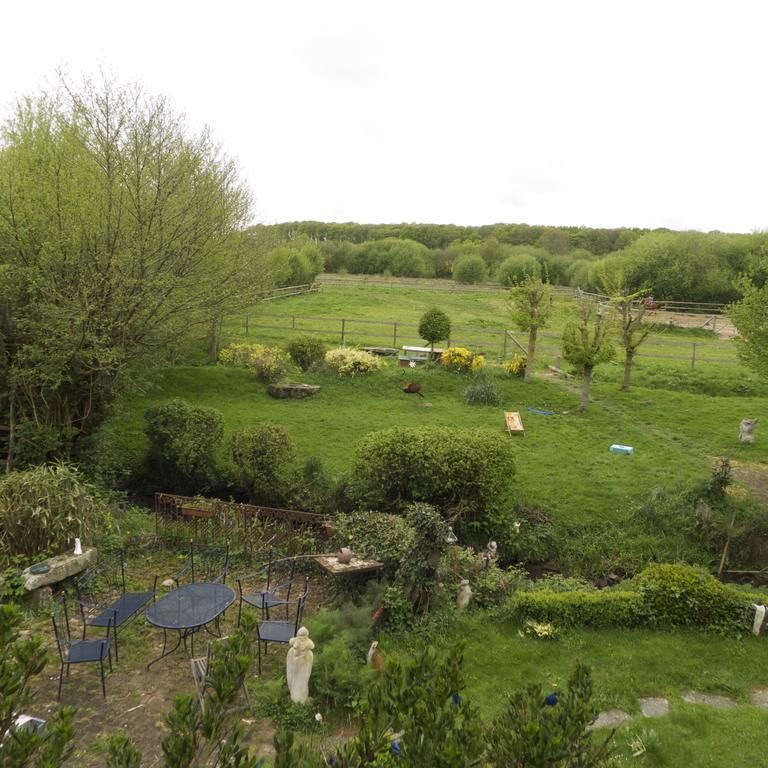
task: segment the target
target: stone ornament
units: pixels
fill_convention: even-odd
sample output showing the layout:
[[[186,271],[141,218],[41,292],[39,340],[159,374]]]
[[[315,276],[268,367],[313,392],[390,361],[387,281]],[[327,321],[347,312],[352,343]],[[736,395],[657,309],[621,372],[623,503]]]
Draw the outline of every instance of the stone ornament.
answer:
[[[82,555],[83,553],[81,542],[80,538],[75,538],[74,555],[77,556]]]
[[[463,611],[466,609],[471,599],[472,591],[468,580],[464,579],[460,583],[459,593],[457,597],[457,606],[458,610]]]
[[[739,443],[748,443],[753,444],[755,441],[755,432],[758,421],[758,419],[744,419],[740,422],[739,429]]]
[[[293,702],[302,704],[306,703],[309,697],[309,681],[313,664],[313,655],[314,643],[309,637],[308,629],[301,627],[294,638],[289,639],[289,647],[286,660],[286,671],[287,681],[290,693],[290,697]]]

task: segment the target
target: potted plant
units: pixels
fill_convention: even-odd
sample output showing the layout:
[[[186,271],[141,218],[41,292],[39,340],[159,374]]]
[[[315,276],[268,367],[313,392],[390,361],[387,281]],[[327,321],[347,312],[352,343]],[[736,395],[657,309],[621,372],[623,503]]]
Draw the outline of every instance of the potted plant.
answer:
[[[195,497],[194,499],[181,503],[181,509],[182,515],[186,517],[199,518],[210,518],[214,517],[217,503],[217,500],[207,499],[203,497]]]

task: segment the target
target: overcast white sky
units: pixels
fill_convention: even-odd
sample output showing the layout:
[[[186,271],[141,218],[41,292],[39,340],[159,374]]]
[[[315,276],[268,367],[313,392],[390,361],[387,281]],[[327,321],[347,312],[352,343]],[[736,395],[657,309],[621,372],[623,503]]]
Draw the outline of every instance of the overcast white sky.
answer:
[[[442,2],[304,0],[300,2],[136,0],[27,0],[4,5],[0,69],[0,105],[5,118],[15,98],[47,85],[60,65],[76,76],[106,68],[125,81],[140,81],[152,92],[166,94],[193,125],[209,124],[229,155],[236,157],[256,199],[256,222],[304,220],[478,224],[500,222],[559,225],[668,227],[739,232],[768,228],[767,44],[768,4],[763,0],[741,1],[517,0]]]

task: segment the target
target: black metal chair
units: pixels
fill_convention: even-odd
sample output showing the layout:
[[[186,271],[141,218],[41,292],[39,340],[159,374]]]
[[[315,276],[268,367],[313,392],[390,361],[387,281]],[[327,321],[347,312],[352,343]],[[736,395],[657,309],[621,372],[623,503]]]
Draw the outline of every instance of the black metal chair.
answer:
[[[52,616],[52,623],[60,660],[60,670],[57,700],[60,700],[63,681],[66,665],[66,675],[69,676],[69,669],[72,664],[98,662],[100,666],[102,693],[106,700],[106,693],[103,659],[108,658],[110,671],[112,671],[112,665],[109,634],[112,627],[111,618],[108,619],[105,638],[86,640],[72,640],[65,594],[54,601]]]
[[[214,545],[191,542],[188,557],[182,569],[172,578],[178,588],[181,581],[189,578],[189,583],[226,583],[229,566],[228,560],[229,554],[227,545]]]
[[[285,602],[286,620],[277,620],[269,619],[256,626],[258,653],[258,664],[259,676],[261,673],[261,644],[264,643],[264,654],[266,655],[269,642],[287,644],[291,638],[295,637],[300,626],[309,589],[309,578],[306,576],[302,593],[297,600]],[[289,618],[290,608],[295,605],[295,614],[293,618]]]
[[[236,579],[239,592],[238,626],[240,626],[243,604],[251,605],[262,612],[261,619],[270,618],[269,613],[270,608],[284,605],[290,600],[296,565],[296,559],[288,557],[275,549],[270,549],[268,564],[255,572]]]
[[[105,557],[85,571],[75,582],[75,589],[83,623],[83,640],[85,640],[87,627],[112,627],[113,632],[116,662],[120,660],[117,633],[119,629],[134,617],[151,600],[155,599],[158,576],[154,576],[150,587],[145,591],[128,591],[126,587],[125,566],[123,551]]]

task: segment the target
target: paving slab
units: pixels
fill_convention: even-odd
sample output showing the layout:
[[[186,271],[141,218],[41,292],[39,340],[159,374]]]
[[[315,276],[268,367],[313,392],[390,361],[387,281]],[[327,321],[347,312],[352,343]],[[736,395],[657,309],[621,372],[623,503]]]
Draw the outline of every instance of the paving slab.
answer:
[[[649,718],[662,717],[668,714],[669,710],[669,703],[667,699],[662,697],[647,697],[639,699],[642,715]]]
[[[586,728],[590,731],[598,728],[613,727],[618,727],[623,723],[631,720],[631,715],[623,710],[617,709],[611,709],[599,713],[596,721]]]
[[[757,687],[752,689],[751,696],[752,703],[757,706],[768,710],[768,687]]]
[[[682,693],[682,699],[688,703],[701,704],[717,708],[732,708],[737,706],[737,702],[725,696],[711,694],[690,690]]]

